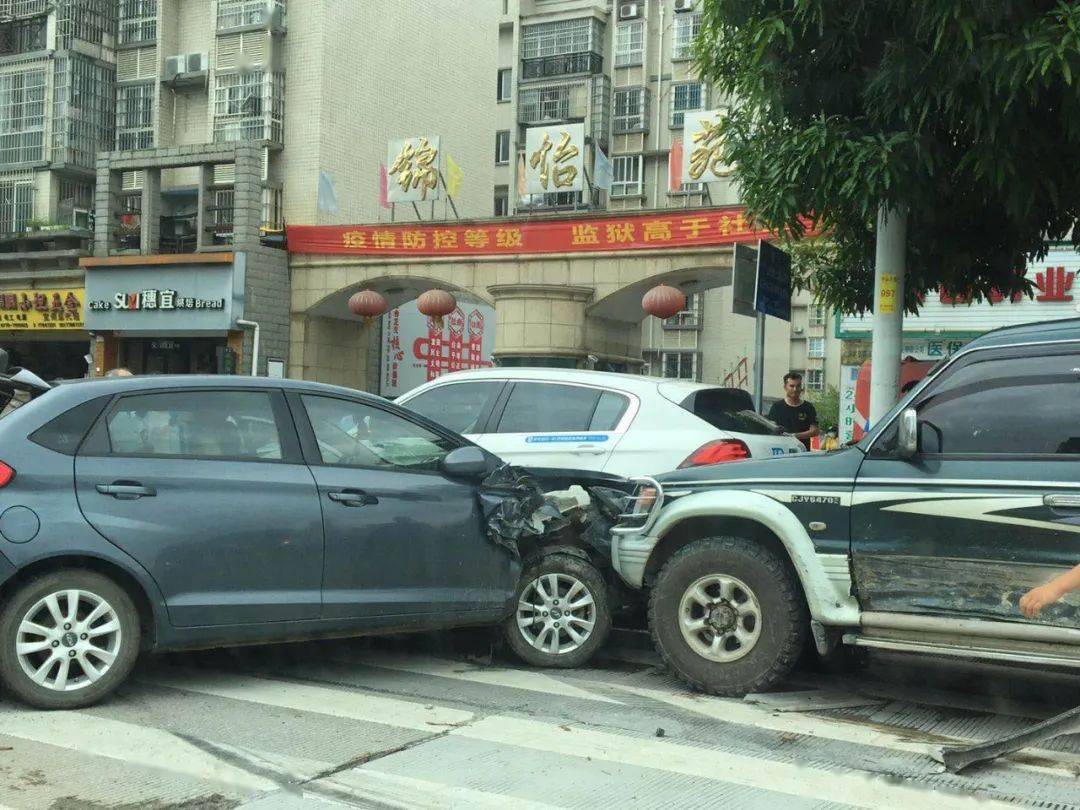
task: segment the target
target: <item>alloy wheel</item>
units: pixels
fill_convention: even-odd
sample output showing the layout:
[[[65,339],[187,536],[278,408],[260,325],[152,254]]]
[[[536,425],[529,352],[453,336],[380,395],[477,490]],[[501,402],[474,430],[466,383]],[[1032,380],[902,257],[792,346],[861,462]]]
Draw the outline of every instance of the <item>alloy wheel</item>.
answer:
[[[593,632],[597,616],[595,600],[585,584],[573,576],[563,573],[549,573],[539,576],[524,588],[519,599],[517,614],[517,626],[522,636],[532,647],[547,654],[558,655],[569,653],[583,646]]]
[[[747,655],[756,645],[761,633],[761,609],[756,595],[744,582],[734,577],[722,574],[712,574],[698,579],[688,587],[680,601],[678,619],[683,638],[695,653],[706,659],[721,663],[730,663]]]

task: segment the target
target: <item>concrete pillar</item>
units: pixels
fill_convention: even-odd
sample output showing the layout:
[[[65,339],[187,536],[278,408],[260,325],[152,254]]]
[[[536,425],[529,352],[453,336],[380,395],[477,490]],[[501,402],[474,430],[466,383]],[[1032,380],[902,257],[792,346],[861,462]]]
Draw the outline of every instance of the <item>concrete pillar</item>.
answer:
[[[259,230],[262,220],[262,149],[255,145],[245,145],[237,148],[235,162],[233,229],[235,250],[242,250],[258,245],[260,239]]]
[[[159,254],[160,246],[161,186],[161,168],[147,168],[143,170],[143,185],[141,199],[141,215],[140,254],[145,255]]]
[[[204,164],[199,167],[197,213],[196,225],[197,235],[196,251],[202,251],[212,246],[213,242],[207,229],[211,223],[211,219],[207,209],[213,205],[213,192],[212,188],[214,169],[213,164]]]
[[[94,255],[105,258],[116,245],[116,234],[118,210],[118,202],[121,192],[122,176],[120,172],[110,170],[108,155],[97,159],[97,178],[94,203],[95,215]]]
[[[594,288],[547,284],[512,284],[487,287],[489,292],[494,297],[497,322],[495,356],[547,356],[570,357],[582,360],[586,357],[585,328],[586,321],[585,310],[587,302],[593,297]]]

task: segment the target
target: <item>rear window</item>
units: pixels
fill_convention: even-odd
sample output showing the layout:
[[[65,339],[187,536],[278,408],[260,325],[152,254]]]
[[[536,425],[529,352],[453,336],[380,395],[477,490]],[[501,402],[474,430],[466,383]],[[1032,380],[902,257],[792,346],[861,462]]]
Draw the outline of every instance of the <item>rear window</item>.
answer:
[[[755,435],[778,435],[783,432],[780,427],[755,411],[750,394],[742,389],[716,388],[698,390],[682,401],[681,406],[712,426],[720,430]]]

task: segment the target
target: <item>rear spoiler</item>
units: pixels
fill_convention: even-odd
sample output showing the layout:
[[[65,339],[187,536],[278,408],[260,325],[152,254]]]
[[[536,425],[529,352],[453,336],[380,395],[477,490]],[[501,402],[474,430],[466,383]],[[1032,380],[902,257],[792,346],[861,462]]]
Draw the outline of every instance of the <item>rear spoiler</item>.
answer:
[[[54,387],[29,370],[21,367],[9,367],[9,356],[6,350],[0,349],[0,409],[5,408],[19,391],[29,393],[31,400]]]

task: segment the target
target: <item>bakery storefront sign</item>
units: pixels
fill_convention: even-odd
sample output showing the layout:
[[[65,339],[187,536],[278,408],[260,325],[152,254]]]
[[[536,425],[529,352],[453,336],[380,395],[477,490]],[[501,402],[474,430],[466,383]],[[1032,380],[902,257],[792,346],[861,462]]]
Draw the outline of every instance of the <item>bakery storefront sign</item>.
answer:
[[[204,264],[151,265],[131,264],[86,267],[86,328],[92,331],[139,332],[158,335],[172,332],[221,334],[235,329],[236,320],[244,318],[244,254],[238,254],[233,262],[208,261]]]
[[[222,311],[225,307],[225,298],[207,299],[182,296],[176,290],[160,289],[150,289],[134,292],[117,292],[112,301],[106,300],[90,301],[89,308],[94,311],[118,310],[123,311],[146,311],[151,310],[164,311],[213,309]]]
[[[78,331],[84,329],[84,290],[80,288],[59,288],[55,289],[10,290],[0,291],[0,330],[33,331]]]

